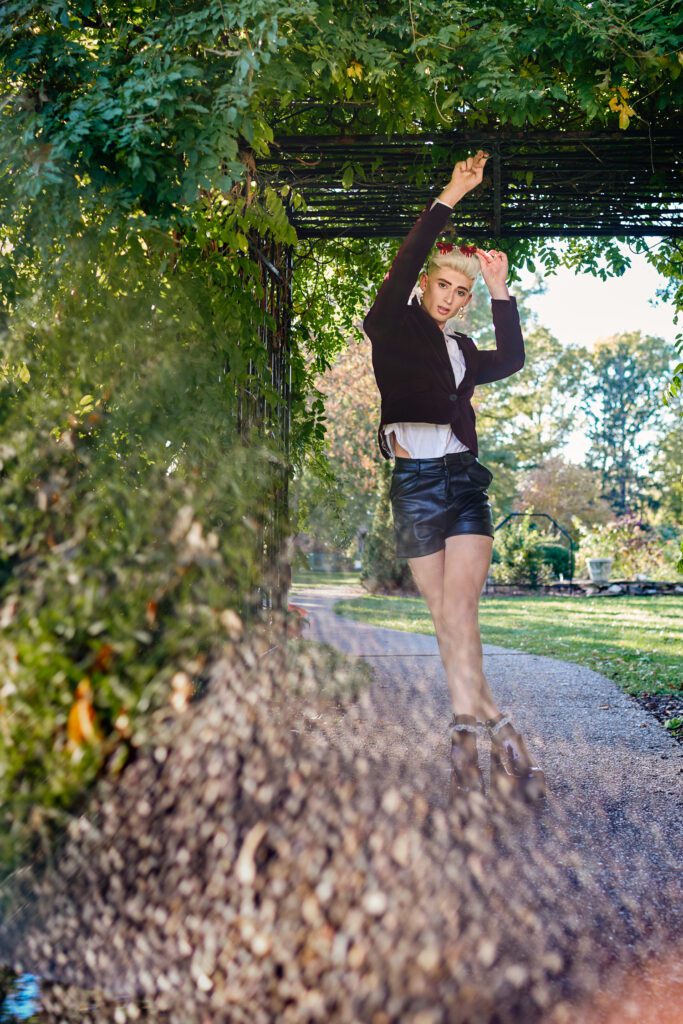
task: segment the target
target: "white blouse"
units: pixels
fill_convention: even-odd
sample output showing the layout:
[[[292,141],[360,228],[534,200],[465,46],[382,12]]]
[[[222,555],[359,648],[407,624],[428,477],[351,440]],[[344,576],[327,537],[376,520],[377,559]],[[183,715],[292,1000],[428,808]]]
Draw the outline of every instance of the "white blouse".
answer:
[[[384,430],[389,446],[395,455],[394,437],[409,454],[411,458],[428,458],[439,457],[451,452],[459,452],[468,450],[467,446],[460,441],[453,432],[450,424],[401,422],[385,425]],[[456,338],[443,330],[449,355],[455,376],[456,386],[460,384],[466,369],[464,359]]]

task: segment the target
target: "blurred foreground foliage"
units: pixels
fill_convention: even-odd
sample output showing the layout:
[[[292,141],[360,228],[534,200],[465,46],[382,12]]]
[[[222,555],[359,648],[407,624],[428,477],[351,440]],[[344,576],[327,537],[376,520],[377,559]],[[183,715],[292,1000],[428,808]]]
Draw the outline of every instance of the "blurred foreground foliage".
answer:
[[[298,243],[286,211],[303,201],[293,188],[270,189],[257,168],[279,132],[320,130],[321,107],[338,115],[344,103],[350,131],[357,112],[370,113],[364,129],[379,134],[449,128],[629,126],[678,108],[682,81],[668,2],[639,24],[640,1],[619,15],[607,1],[593,4],[589,21],[572,0],[542,0],[533,19],[525,2],[443,18],[443,4],[425,0],[417,12],[403,0],[362,5],[296,0],[274,7],[265,0],[195,3],[7,0],[0,8],[0,343],[0,609],[2,665],[0,734],[0,859],[39,818],[63,813],[102,766],[105,747],[132,741],[139,719],[173,687],[201,676],[215,641],[238,628],[235,609],[256,601],[261,556],[257,540],[282,453],[280,424],[265,419],[246,449],[235,428],[238,395],[276,400],[263,329],[277,326],[262,311],[263,288],[253,235],[294,247],[300,271],[294,283],[290,459],[324,465],[324,403],[316,386],[389,266],[396,244],[337,239],[325,246]],[[570,240],[564,263],[602,276],[623,273],[626,265],[613,240]],[[664,239],[653,253],[642,239],[632,244],[663,272],[671,270],[671,297],[681,309],[680,255],[675,239]],[[552,246],[521,238],[506,246],[512,267],[540,265],[551,275],[560,261]],[[70,726],[93,740],[68,747]],[[614,48],[614,31],[624,30],[629,45]],[[340,160],[340,188],[350,171]]]
[[[4,370],[0,388],[0,861],[8,867],[29,836],[45,835],[44,823],[59,824],[107,762],[121,769],[150,710],[168,700],[186,701],[200,684],[216,651],[242,631],[244,610],[258,614],[262,575],[261,528],[271,509],[272,475],[282,461],[276,443],[263,432],[248,445],[238,436],[231,410],[239,377],[226,371],[235,360],[218,303],[230,301],[233,313],[243,312],[242,344],[259,322],[257,299],[235,277],[220,294],[211,279],[212,262],[177,264],[172,284],[161,264],[127,236],[83,236],[63,246],[58,273],[43,276],[17,301],[3,331]]]

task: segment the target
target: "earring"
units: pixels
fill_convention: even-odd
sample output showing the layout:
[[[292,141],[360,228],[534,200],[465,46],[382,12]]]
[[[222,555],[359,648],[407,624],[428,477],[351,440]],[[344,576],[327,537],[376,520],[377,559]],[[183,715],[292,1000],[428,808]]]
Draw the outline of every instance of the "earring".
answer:
[[[457,314],[457,318],[463,320],[465,316],[465,311],[464,306],[461,306]]]

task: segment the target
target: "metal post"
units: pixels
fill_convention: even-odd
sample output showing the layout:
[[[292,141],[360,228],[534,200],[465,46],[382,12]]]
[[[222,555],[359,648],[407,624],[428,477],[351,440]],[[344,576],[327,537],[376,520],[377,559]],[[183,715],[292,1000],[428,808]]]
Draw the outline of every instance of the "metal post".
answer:
[[[494,204],[494,234],[496,238],[501,238],[502,214],[501,205],[502,199],[500,146],[498,141],[493,142],[493,174],[494,194],[493,198]]]

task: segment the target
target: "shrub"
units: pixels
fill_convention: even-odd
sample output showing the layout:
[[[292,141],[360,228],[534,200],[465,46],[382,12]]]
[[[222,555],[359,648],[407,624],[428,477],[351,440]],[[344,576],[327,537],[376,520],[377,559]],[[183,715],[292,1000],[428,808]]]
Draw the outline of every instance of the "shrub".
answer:
[[[44,429],[15,436],[4,446],[0,488],[0,550],[13,569],[3,588],[0,609],[0,703],[3,709],[0,742],[0,863],[11,863],[29,824],[59,816],[71,807],[113,753],[124,762],[140,719],[181,690],[196,690],[220,644],[242,630],[238,611],[256,602],[260,568],[254,521],[246,517],[259,503],[260,480],[250,480],[253,451],[247,461],[236,445],[228,467],[218,468],[210,487],[198,479],[175,477],[162,465],[142,465],[134,457],[123,467],[110,458],[100,438],[72,427],[55,437]]]
[[[98,248],[74,242],[54,280],[41,280],[7,317],[0,376],[0,862],[7,869],[38,840],[42,824],[57,826],[76,809],[106,764],[120,769],[130,755],[145,718],[155,706],[183,699],[200,687],[216,651],[242,629],[243,611],[257,619],[261,609],[264,527],[272,518],[273,473],[282,471],[276,446],[267,436],[247,448],[237,437],[230,407],[237,381],[226,372],[226,348],[209,297],[216,294],[207,276],[194,269],[179,270],[172,288],[151,258],[104,244]],[[244,294],[244,317],[251,312]]]
[[[666,527],[661,530],[653,527],[635,512],[629,512],[605,524],[588,528],[578,521],[574,520],[580,539],[580,549],[576,564],[587,572],[586,559],[594,557],[610,557],[614,559],[611,572],[613,578],[633,579],[636,574],[644,574],[654,580],[666,580],[675,579],[678,548],[676,539],[667,535]]]
[[[495,582],[529,584],[533,587],[552,581],[553,571],[550,565],[546,562],[543,551],[544,545],[539,536],[538,526],[528,516],[520,516],[513,519],[502,529],[496,532],[495,544],[499,558],[491,567],[491,575]]]
[[[414,590],[414,584],[407,560],[397,559],[395,553],[395,538],[389,493],[393,468],[393,464],[388,460],[380,465],[375,507],[370,529],[365,542],[363,565],[360,575],[361,582],[370,591]]]
[[[571,562],[571,556],[569,547],[559,544],[539,542],[538,549],[543,562],[551,568],[557,578],[561,574],[566,577],[570,576]]]

